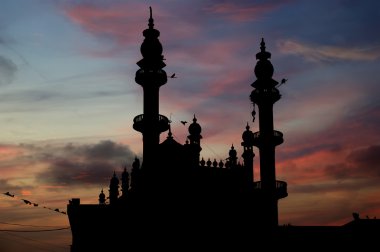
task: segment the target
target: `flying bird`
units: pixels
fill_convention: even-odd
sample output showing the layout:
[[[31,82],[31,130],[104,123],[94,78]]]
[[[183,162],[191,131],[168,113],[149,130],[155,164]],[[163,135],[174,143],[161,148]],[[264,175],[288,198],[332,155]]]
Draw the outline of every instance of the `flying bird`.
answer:
[[[180,121],[184,126],[187,122],[188,121]]]
[[[288,79],[283,78],[279,84],[278,83],[276,87],[278,87],[282,85],[283,84],[285,84]]]
[[[12,197],[14,197],[14,194],[9,194],[11,193],[7,192],[2,194]]]
[[[172,78],[178,78],[174,75],[176,74],[174,73],[169,77]]]

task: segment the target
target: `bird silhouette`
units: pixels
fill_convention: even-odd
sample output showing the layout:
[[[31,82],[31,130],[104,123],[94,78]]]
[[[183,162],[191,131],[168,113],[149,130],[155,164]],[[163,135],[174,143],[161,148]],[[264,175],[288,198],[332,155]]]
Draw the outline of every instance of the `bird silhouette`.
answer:
[[[14,197],[14,194],[9,194],[11,193],[7,192],[2,194],[12,197]]]
[[[188,121],[180,121],[184,126],[187,122]]]
[[[278,87],[284,84],[285,84],[288,79],[283,78],[280,83],[275,86]]]
[[[281,84],[283,84],[288,80],[284,78],[281,80]]]
[[[176,74],[174,73],[169,77],[172,78],[178,78],[174,75]]]

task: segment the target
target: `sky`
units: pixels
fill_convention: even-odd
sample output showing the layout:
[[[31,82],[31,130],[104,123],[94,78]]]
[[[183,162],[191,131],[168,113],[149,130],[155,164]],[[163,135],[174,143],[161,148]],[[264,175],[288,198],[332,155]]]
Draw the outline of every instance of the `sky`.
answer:
[[[130,169],[134,156],[142,157],[142,135],[132,129],[133,117],[143,113],[143,89],[133,81],[141,57],[139,49],[143,40],[142,31],[148,27],[149,6],[153,6],[154,27],[159,30],[168,75],[175,73],[177,78],[170,79],[160,90],[160,113],[170,118],[173,135],[178,142],[184,143],[188,132],[181,120],[190,122],[195,114],[202,128],[201,157],[220,160],[225,159],[232,144],[241,156],[241,136],[248,121],[252,131],[258,131],[258,121],[252,122],[250,94],[253,89],[250,85],[254,80],[255,53],[259,52],[261,38],[265,39],[267,51],[271,52],[275,80],[288,79],[279,87],[282,97],[274,106],[274,128],[284,133],[284,143],[276,148],[276,177],[288,183],[288,197],[279,201],[279,223],[297,225],[342,225],[352,220],[352,213],[357,212],[364,218],[380,217],[380,101],[380,34],[377,30],[380,16],[380,1],[324,0],[319,1],[297,0],[270,1],[160,0],[153,1],[91,0],[1,0],[0,9],[0,193],[10,192],[14,197],[0,194],[0,251],[69,251],[71,236],[70,229],[36,232],[25,231],[68,228],[69,224],[65,211],[69,198],[81,198],[81,203],[96,203],[101,189],[107,190],[113,170],[120,174],[124,166]],[[255,180],[259,180],[259,151],[255,148]],[[39,205],[24,204],[23,198]],[[161,141],[167,137],[163,132]]]

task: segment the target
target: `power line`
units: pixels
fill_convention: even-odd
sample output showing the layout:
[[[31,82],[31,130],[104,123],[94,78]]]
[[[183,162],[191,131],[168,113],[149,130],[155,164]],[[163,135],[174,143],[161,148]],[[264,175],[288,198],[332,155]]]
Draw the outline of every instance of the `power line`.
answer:
[[[19,226],[34,227],[40,227],[38,228],[45,227],[58,228],[62,228],[62,226],[49,226],[35,225],[31,225],[23,224],[15,223],[1,222],[0,220],[0,224],[12,225]]]
[[[21,240],[21,243],[28,244],[26,245],[41,249],[45,251],[56,251],[54,248],[54,250],[49,248],[38,246],[39,245],[48,246],[52,246],[56,247],[65,248],[69,247],[69,245],[65,246],[51,243],[45,241],[39,240],[34,239],[16,234],[7,232],[4,232],[7,234],[14,237],[19,238],[16,242],[20,242],[20,239],[23,239],[24,241]],[[25,243],[26,239],[27,240],[37,243],[38,244]],[[7,238],[4,236],[2,236],[2,238]],[[10,240],[9,237],[8,239]],[[15,241],[14,239],[13,241]]]
[[[61,230],[70,229],[70,227],[66,227],[62,228],[49,229],[41,230],[20,230],[4,229],[0,229],[0,233],[1,231],[4,232],[42,232],[57,231]]]

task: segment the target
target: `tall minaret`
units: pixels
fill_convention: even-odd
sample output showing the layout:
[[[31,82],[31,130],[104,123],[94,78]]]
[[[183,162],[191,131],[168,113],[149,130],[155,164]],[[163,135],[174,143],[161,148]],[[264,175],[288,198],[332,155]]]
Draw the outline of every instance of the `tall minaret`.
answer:
[[[276,181],[275,158],[275,147],[283,142],[283,133],[274,130],[273,115],[273,104],[281,98],[280,92],[276,87],[279,83],[272,79],[274,69],[270,61],[271,54],[265,50],[265,43],[263,38],[261,42],[260,52],[256,54],[257,63],[254,70],[257,80],[252,83],[253,90],[250,96],[251,101],[258,106],[259,112],[259,132],[254,132],[254,138],[253,145],[259,148],[260,160],[260,173],[261,181],[255,183],[255,187],[259,192],[261,201],[262,213],[262,224],[269,228],[278,227],[278,199],[282,198],[287,196],[286,187],[286,183],[282,181]],[[251,113],[254,117],[255,110]]]
[[[143,57],[137,64],[140,68],[136,73],[135,79],[136,83],[142,86],[144,91],[143,106],[144,114],[136,116],[134,120],[133,128],[143,134],[143,168],[151,168],[155,161],[155,154],[160,141],[159,137],[161,133],[169,129],[169,122],[168,118],[159,114],[159,88],[167,82],[167,73],[162,69],[167,65],[163,62],[164,58],[162,54],[163,50],[161,43],[158,39],[160,32],[152,27],[154,26],[151,6],[150,9],[149,28],[143,31],[143,35],[145,38],[141,46],[140,50]]]

